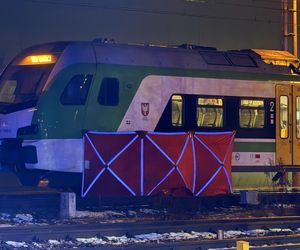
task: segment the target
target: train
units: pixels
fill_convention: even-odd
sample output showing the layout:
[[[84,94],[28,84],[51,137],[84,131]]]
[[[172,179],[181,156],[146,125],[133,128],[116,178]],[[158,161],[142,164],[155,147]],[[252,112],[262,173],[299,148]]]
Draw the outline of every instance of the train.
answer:
[[[233,186],[237,189],[252,188],[261,189],[275,186],[276,176],[279,172],[292,187],[300,186],[300,176],[298,172],[300,165],[300,74],[298,58],[286,51],[255,49],[220,51],[215,48],[188,44],[176,46],[165,46],[146,44],[121,44],[106,40],[96,40],[81,42],[54,42],[31,47],[21,52],[6,66],[0,77],[0,165],[2,171],[12,171],[17,175],[23,185],[37,186],[41,180],[47,180],[50,186],[65,185],[71,187],[80,185],[83,161],[83,139],[85,131],[150,131],[167,132],[200,131],[209,132],[236,131],[232,156]]]

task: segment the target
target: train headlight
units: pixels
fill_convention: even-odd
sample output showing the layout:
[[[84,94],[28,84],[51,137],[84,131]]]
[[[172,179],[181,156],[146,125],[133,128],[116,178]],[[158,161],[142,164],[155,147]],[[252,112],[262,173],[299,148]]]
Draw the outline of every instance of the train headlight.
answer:
[[[24,57],[26,58],[21,59],[18,65],[39,65],[50,64],[54,64],[56,61],[56,57],[54,55],[48,54],[42,54],[40,55],[31,55]]]

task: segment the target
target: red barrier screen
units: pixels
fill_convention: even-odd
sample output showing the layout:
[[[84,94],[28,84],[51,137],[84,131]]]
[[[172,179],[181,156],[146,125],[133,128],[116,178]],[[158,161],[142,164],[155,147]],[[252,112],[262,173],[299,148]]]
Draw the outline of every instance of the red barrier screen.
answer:
[[[190,195],[199,196],[211,196],[219,194],[228,194],[232,192],[231,177],[231,159],[234,136],[234,132],[208,133],[181,133],[125,132],[108,133],[102,132],[87,132],[84,137],[84,160],[82,188],[82,196],[145,196],[162,194],[166,195],[181,196],[186,196]]]

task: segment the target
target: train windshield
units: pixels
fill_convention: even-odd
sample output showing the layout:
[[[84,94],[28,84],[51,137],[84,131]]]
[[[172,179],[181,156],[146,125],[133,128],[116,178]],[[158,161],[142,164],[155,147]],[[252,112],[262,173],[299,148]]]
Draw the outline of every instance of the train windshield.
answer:
[[[10,65],[6,70],[1,78],[0,83],[0,103],[13,104],[23,103],[29,101],[36,100],[41,93],[43,88],[50,73],[53,67],[53,64],[49,65]]]
[[[49,75],[61,54],[69,42],[58,42],[56,43],[51,43],[32,47],[25,50],[12,61],[5,70],[0,77],[0,113],[7,112],[18,109],[11,107],[34,105],[43,91]]]

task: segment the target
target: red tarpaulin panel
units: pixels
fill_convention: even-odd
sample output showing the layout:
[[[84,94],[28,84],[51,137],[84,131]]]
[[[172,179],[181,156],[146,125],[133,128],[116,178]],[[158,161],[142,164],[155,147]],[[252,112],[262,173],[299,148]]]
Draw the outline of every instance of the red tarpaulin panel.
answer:
[[[196,162],[197,167],[196,172],[196,184],[195,195],[210,196],[220,194],[227,194],[232,192],[231,169],[232,150],[234,135],[232,132],[224,133],[195,133],[194,140],[195,144]]]
[[[136,146],[138,137],[137,133],[104,133],[90,132],[85,134],[84,159],[85,163],[84,165],[82,193],[84,197],[89,192],[93,195],[101,196],[122,195],[136,195],[140,188],[140,183],[136,177],[139,173],[140,169],[139,152],[140,148]]]
[[[125,132],[117,133],[87,132],[84,137],[84,161],[82,188],[82,196],[144,196],[161,194],[182,196],[186,195],[205,196],[228,193],[232,192],[231,179],[231,158],[234,134],[233,132],[213,133],[165,133]]]
[[[148,133],[145,138],[144,149],[144,180],[145,194],[150,195],[166,192],[171,192],[175,189],[182,189],[186,188],[185,181],[179,167],[178,166],[181,156],[184,151],[187,140],[187,135],[184,133],[171,134],[157,133]]]

